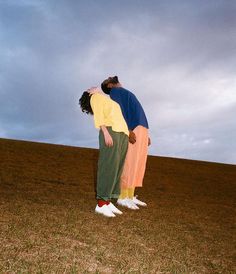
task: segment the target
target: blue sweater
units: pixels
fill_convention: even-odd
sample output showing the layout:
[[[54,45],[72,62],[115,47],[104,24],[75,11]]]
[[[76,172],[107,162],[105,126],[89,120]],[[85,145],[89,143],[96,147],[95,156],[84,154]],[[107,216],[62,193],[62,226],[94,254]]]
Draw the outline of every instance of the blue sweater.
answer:
[[[149,128],[147,119],[144,111],[140,103],[134,94],[128,90],[125,89],[121,87],[115,87],[117,88],[112,88],[110,94],[111,99],[115,101],[120,105],[122,112],[122,113],[127,124],[129,130],[133,130],[139,125],[141,125],[146,128]]]

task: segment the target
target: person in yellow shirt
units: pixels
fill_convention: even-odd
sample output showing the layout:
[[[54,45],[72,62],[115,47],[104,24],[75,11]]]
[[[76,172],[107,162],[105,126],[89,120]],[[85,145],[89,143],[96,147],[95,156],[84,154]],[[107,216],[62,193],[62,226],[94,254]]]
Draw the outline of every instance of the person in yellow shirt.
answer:
[[[98,88],[91,88],[84,92],[79,101],[82,112],[93,115],[95,127],[99,130],[99,157],[98,162],[97,183],[96,192],[97,204],[95,209],[95,213],[99,213],[107,217],[115,217],[115,214],[123,214],[119,209],[115,207],[111,201],[113,198],[118,199],[120,192],[120,177],[122,172],[128,146],[128,139],[129,133],[127,125],[123,117],[119,104],[112,100],[101,92]]]

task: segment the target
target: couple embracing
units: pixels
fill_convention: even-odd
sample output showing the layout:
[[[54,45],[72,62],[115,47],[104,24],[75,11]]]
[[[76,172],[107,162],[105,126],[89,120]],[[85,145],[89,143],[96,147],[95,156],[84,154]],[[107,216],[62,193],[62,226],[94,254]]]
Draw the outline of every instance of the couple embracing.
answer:
[[[135,187],[142,187],[146,166],[148,147],[151,142],[149,136],[147,119],[144,111],[140,103],[134,94],[121,86],[117,76],[107,78],[101,83],[101,90],[96,87],[91,88],[84,92],[79,101],[82,111],[93,115],[94,119],[95,127],[99,129],[99,153],[96,196],[97,200],[95,211],[107,217],[115,217],[115,214],[121,215],[122,213],[111,201],[111,199],[117,199],[117,205],[119,205],[134,210],[138,210],[140,206],[147,206],[147,204],[139,200],[135,195]]]

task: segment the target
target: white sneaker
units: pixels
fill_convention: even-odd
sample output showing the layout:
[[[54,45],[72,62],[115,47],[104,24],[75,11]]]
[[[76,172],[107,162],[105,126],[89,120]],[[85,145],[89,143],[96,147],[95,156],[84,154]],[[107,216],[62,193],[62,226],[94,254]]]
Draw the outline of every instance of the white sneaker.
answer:
[[[138,204],[135,204],[133,200],[129,198],[127,200],[128,205],[129,203],[130,209],[133,209],[136,210],[140,208],[136,205]]]
[[[127,208],[135,210],[139,209],[140,208],[136,205],[135,204],[131,199],[126,198],[124,199],[119,199],[117,200],[117,204],[123,206],[123,207],[127,207]]]
[[[101,214],[107,217],[115,217],[115,214],[111,211],[107,205],[102,205],[104,206],[100,207],[97,205],[95,209],[95,212],[99,214]]]
[[[108,207],[113,213],[121,215],[122,214],[124,213],[117,208],[110,202],[108,205]]]
[[[138,199],[137,200],[137,196],[133,197],[133,200],[132,201],[137,205],[145,207],[148,205],[146,203],[141,201]]]

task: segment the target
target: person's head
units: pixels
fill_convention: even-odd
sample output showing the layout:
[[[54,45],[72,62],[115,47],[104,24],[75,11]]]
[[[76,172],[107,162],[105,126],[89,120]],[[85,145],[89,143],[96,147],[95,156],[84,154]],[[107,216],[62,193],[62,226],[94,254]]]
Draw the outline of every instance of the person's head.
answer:
[[[110,92],[113,87],[117,87],[121,85],[120,84],[117,76],[113,76],[115,77],[110,77],[104,80],[101,85],[101,88],[105,94],[110,94]]]
[[[84,91],[80,99],[79,100],[79,104],[82,111],[82,112],[86,112],[85,113],[93,115],[93,113],[90,102],[92,96],[91,95],[88,91]]]

